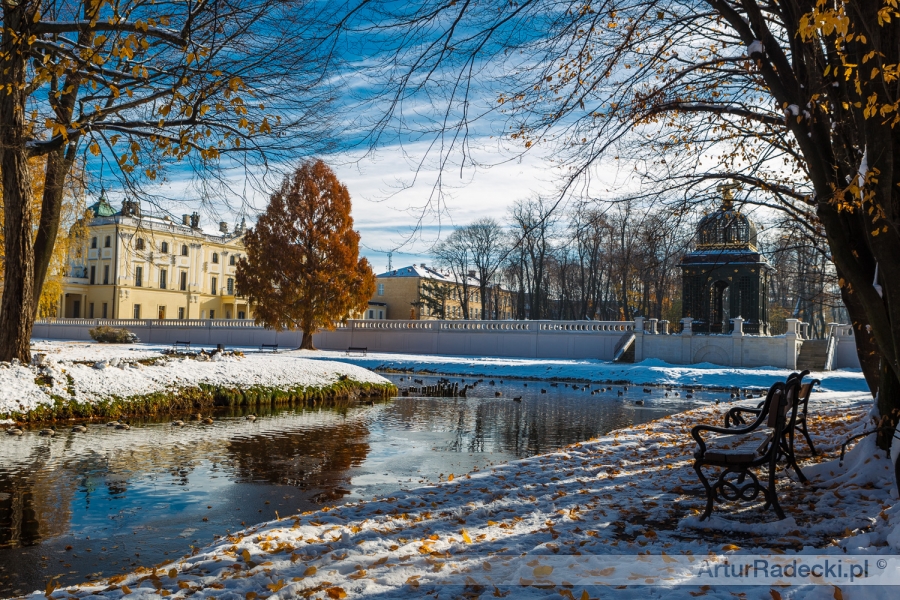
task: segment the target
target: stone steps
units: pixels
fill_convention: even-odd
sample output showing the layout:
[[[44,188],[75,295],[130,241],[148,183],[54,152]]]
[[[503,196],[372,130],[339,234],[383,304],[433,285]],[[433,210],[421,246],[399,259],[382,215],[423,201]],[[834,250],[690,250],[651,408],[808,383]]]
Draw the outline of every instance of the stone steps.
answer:
[[[820,371],[824,369],[826,361],[828,340],[805,340],[801,348],[797,360],[797,369],[800,370]]]

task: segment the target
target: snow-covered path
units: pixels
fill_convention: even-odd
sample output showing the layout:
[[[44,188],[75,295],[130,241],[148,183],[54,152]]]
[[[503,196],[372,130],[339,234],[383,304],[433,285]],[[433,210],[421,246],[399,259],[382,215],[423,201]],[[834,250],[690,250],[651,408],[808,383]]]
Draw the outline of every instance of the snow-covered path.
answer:
[[[618,585],[615,565],[627,561],[666,564],[708,555],[847,556],[900,554],[900,505],[889,459],[875,450],[871,436],[858,444],[840,468],[834,458],[843,440],[866,426],[872,398],[853,393],[821,393],[812,397],[810,427],[816,445],[826,455],[800,463],[813,483],[804,486],[780,473],[779,496],[789,518],[780,522],[758,504],[738,510],[717,509],[711,521],[699,522],[697,515],[703,504],[702,491],[691,466],[690,428],[699,422],[720,422],[728,405],[710,406],[624,430],[550,454],[519,461],[483,472],[448,474],[445,483],[406,491],[397,495],[284,518],[245,530],[173,563],[98,582],[55,591],[52,597],[154,597],[289,598],[457,598],[461,597],[562,598],[632,597],[637,598],[825,598],[896,597],[898,587],[746,586],[695,583],[672,587],[664,586],[663,573]],[[596,585],[605,580],[617,585]]]

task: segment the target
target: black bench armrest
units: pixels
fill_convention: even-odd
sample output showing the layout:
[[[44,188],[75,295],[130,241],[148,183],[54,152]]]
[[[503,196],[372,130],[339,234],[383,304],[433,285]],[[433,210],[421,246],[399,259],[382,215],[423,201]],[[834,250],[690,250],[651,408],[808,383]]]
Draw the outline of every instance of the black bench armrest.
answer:
[[[692,428],[691,435],[699,445],[700,449],[700,454],[703,455],[706,451],[706,444],[700,435],[700,432],[706,431],[714,433],[737,435],[748,434],[758,429],[763,419],[758,419],[753,423],[747,427],[739,428],[732,428],[720,427],[709,425],[698,425]]]

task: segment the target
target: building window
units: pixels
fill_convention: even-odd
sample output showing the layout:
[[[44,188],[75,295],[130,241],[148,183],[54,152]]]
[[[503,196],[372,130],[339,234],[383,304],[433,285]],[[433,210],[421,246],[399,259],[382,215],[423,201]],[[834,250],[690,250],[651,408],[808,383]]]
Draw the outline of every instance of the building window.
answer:
[[[102,318],[106,319],[107,317],[108,319],[108,304],[106,303],[102,303]]]
[[[233,295],[234,293],[234,279],[232,278],[228,278],[227,281],[227,291],[228,295]]]
[[[133,308],[133,318],[136,319],[140,319],[141,317],[141,305],[139,304],[135,304]]]
[[[382,283],[378,283],[377,286],[377,295],[379,296],[383,296],[384,294],[384,284]]]
[[[168,243],[164,241],[164,242],[161,243],[160,249],[161,253],[165,254],[169,252],[169,248]]]
[[[158,317],[157,315],[158,320],[165,320],[166,316],[166,307],[164,306],[158,306]]]
[[[135,287],[142,287],[143,279],[143,270],[142,266],[135,266]]]
[[[370,319],[374,319],[374,310],[369,309],[371,310],[368,311],[368,318]]]
[[[211,281],[211,294],[216,296],[217,292],[217,278],[212,276]]]
[[[183,272],[180,273],[180,290],[182,291],[186,291],[187,289],[187,273],[183,271]]]
[[[109,265],[104,265],[104,269],[103,282],[104,286],[109,284]]]
[[[226,320],[230,320],[231,318],[231,313],[230,311],[226,311],[225,318]]]
[[[211,320],[215,319],[215,310],[212,310],[212,308],[209,312],[209,319]]]
[[[184,256],[188,256],[188,246],[183,244],[181,248],[181,255]]]
[[[214,264],[218,264],[219,260],[219,256],[218,253],[213,253],[212,256],[212,263]]]
[[[244,320],[246,317],[246,315],[244,311],[238,311],[237,315],[238,315],[237,319]]]
[[[180,320],[184,320],[185,318],[185,308],[183,307],[179,307],[178,310],[178,319]]]
[[[104,247],[107,248],[111,247],[111,236],[106,236],[105,239],[104,243]]]
[[[94,318],[94,303],[89,303],[89,309],[88,318]]]
[[[97,247],[97,237],[92,237],[91,243],[91,247],[92,249],[96,249]]]
[[[137,238],[135,246],[137,250],[143,250],[145,249],[145,245],[144,240],[143,238]]]
[[[230,266],[234,266],[236,263],[236,257],[233,255],[231,255],[229,259],[229,264]]]
[[[383,310],[379,310],[378,317],[379,319],[383,319],[384,318],[384,314]]]
[[[95,285],[96,267],[92,265],[90,268],[90,276],[89,281],[91,285]]]
[[[165,290],[163,289],[167,289],[167,269],[160,269],[159,274],[159,288]]]

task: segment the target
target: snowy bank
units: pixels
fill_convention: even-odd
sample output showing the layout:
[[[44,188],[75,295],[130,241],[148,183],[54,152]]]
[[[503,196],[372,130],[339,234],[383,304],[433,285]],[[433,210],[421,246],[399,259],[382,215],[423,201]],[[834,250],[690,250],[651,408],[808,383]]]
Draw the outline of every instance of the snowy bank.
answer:
[[[398,492],[393,496],[287,517],[239,532],[179,560],[100,581],[48,592],[53,598],[119,597],[268,598],[448,598],[471,597],[550,598],[646,597],[686,599],[707,595],[722,598],[824,598],[895,597],[897,586],[856,588],[827,585],[740,585],[696,578],[678,581],[665,577],[674,567],[716,557],[773,556],[782,561],[824,556],[833,563],[853,555],[872,558],[873,565],[900,552],[900,506],[889,459],[873,448],[870,437],[855,446],[842,467],[834,460],[844,439],[866,426],[872,400],[866,394],[818,394],[811,405],[810,430],[822,456],[811,458],[800,441],[801,463],[812,484],[801,486],[790,472],[779,472],[779,498],[789,518],[780,522],[760,505],[717,508],[711,521],[698,521],[704,500],[691,460],[694,444],[688,433],[697,422],[721,422],[726,406],[710,406],[623,430],[546,455],[526,459],[481,472],[449,475],[444,483]],[[662,566],[636,580],[631,574],[639,563]]]
[[[79,342],[36,342],[32,347],[35,365],[0,363],[0,417],[24,417],[65,410],[68,416],[88,416],[94,408],[118,401],[122,410],[127,412],[128,403],[151,397],[160,398],[187,390],[205,389],[210,394],[214,389],[229,390],[288,390],[312,392],[339,387],[345,392],[352,387],[388,392],[394,389],[386,379],[363,367],[330,361],[312,361],[290,352],[278,353],[217,354],[192,357],[165,355],[161,347],[141,345],[116,345]]]
[[[462,356],[437,356],[383,353],[369,353],[366,357],[350,356],[334,351],[303,352],[304,357],[345,362],[374,370],[392,370],[406,372],[467,376],[596,382],[628,382],[638,385],[679,385],[703,387],[715,387],[768,388],[774,380],[784,379],[790,371],[773,367],[746,368],[728,367],[706,363],[686,366],[669,364],[657,359],[648,359],[636,364],[618,363],[586,359],[530,359]],[[821,380],[821,389],[828,391],[864,392],[868,389],[861,370],[839,370],[813,373],[809,377]]]

